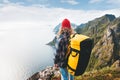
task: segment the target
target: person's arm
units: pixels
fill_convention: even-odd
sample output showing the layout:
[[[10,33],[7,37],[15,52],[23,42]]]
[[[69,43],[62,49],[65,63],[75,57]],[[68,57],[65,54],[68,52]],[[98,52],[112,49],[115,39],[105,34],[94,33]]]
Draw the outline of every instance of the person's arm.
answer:
[[[62,46],[63,42],[62,38],[58,38],[60,39],[57,39],[56,44],[57,45],[56,48],[56,52],[54,60],[54,66],[57,67],[58,67],[58,65],[60,62],[60,57],[62,50]]]

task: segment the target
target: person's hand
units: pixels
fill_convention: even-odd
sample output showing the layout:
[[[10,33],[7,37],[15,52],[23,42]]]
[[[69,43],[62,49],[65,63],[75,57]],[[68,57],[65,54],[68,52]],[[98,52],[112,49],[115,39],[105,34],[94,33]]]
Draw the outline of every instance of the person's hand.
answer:
[[[58,68],[58,65],[56,64],[54,64],[54,67]]]
[[[59,70],[59,68],[57,64],[54,64],[54,68],[55,70]]]

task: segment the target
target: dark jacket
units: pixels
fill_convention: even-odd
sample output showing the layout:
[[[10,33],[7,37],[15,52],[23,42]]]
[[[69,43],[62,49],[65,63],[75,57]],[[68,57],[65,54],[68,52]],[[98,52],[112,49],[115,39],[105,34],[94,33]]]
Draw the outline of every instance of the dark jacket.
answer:
[[[55,55],[54,64],[58,64],[59,67],[65,68],[67,65],[67,60],[66,56],[69,43],[69,37],[70,37],[69,33],[65,32],[61,34],[56,40],[56,54]]]

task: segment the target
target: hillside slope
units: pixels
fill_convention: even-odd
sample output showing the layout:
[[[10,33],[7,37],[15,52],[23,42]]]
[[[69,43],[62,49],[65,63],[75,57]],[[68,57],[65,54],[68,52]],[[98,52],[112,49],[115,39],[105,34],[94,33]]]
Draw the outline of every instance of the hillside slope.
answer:
[[[89,67],[89,68],[93,68],[93,67],[98,69],[106,66],[111,66],[115,61],[120,59],[120,48],[119,50],[120,46],[120,18],[116,18],[115,20],[108,24],[106,28],[103,33],[103,35],[99,40],[94,46],[90,62]]]

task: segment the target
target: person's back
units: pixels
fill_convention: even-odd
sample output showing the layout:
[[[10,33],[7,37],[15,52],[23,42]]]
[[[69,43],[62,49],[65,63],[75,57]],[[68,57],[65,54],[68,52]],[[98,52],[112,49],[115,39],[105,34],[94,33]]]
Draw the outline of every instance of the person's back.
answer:
[[[59,67],[60,69],[62,80],[68,80],[68,75],[69,77],[68,73],[67,68],[66,70],[67,64],[67,57],[66,57],[68,50],[69,40],[70,36],[73,32],[72,28],[71,27],[70,21],[68,19],[64,19],[62,22],[61,28],[57,35],[57,48],[56,46],[57,50],[56,48],[56,53],[54,61],[55,67]],[[71,74],[70,76],[70,80],[73,80],[73,76]]]

